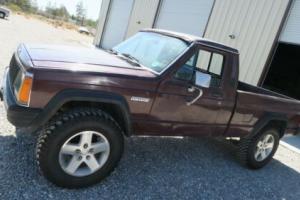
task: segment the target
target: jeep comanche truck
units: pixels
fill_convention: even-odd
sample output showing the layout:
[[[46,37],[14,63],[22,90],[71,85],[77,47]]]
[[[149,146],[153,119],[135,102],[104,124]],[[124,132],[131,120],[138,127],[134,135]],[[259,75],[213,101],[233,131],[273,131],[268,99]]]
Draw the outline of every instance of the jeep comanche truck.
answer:
[[[36,147],[36,157],[39,168],[46,178],[58,186],[70,188],[85,187],[101,181],[115,168],[121,157],[123,150],[124,137],[145,135],[150,136],[208,136],[230,138],[238,138],[237,154],[240,161],[250,168],[258,169],[266,165],[272,158],[284,133],[297,131],[299,122],[300,102],[261,88],[239,82],[239,54],[237,50],[218,43],[193,36],[153,29],[142,31],[110,50],[71,47],[21,44],[13,56],[4,76],[2,92],[8,120],[16,127],[25,127],[32,132],[38,132],[39,136]]]

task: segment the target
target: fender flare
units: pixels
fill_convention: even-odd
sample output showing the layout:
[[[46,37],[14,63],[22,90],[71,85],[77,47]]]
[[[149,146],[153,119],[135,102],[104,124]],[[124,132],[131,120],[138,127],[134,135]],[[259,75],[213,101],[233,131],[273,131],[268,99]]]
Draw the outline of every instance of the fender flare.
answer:
[[[281,138],[284,134],[284,130],[285,130],[288,122],[288,118],[284,115],[275,113],[267,113],[256,123],[251,133],[248,137],[252,137],[256,135],[265,127],[272,121],[280,121],[285,123],[285,126],[282,131],[283,131],[283,132],[280,132],[280,134]]]
[[[125,122],[125,129],[124,131],[126,135],[130,135],[132,132],[130,113],[129,107],[127,102],[125,98],[118,94],[110,92],[100,91],[96,91],[76,89],[67,89],[61,91],[54,96],[44,108],[40,116],[38,116],[36,123],[42,125],[46,123],[52,118],[63,105],[69,102],[84,101],[88,102],[101,103],[107,103],[115,105],[120,109],[124,118]]]

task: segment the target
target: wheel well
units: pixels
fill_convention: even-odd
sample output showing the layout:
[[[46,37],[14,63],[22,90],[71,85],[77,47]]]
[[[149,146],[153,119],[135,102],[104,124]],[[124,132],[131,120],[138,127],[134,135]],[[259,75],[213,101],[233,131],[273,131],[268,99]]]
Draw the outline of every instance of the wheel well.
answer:
[[[273,127],[277,128],[279,131],[280,135],[279,135],[281,139],[283,137],[287,126],[287,122],[283,120],[271,120],[271,122],[270,120],[266,126]]]
[[[59,110],[62,111],[64,111],[69,110],[76,107],[91,107],[100,109],[105,112],[111,115],[114,119],[119,125],[124,132],[126,136],[129,136],[130,134],[130,127],[129,129],[130,124],[128,124],[128,119],[127,121],[125,114],[124,116],[124,111],[122,111],[122,109],[119,105],[110,103],[89,102],[86,101],[73,101],[65,103]]]

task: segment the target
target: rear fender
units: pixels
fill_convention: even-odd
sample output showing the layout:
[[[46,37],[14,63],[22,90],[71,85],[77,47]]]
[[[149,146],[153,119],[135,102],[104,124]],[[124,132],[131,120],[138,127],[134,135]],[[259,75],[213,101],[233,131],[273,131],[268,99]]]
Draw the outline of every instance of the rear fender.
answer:
[[[286,128],[288,121],[287,117],[286,116],[274,113],[268,113],[256,123],[253,129],[253,131],[246,137],[253,137],[259,133],[262,129],[274,122],[281,122],[286,125],[283,126],[280,131],[280,136],[282,137]]]

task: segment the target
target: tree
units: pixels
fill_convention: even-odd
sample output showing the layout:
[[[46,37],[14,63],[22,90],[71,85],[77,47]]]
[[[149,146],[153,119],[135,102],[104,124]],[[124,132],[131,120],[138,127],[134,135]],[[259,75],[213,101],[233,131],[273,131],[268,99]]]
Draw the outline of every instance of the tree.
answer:
[[[31,12],[33,13],[37,13],[38,11],[38,5],[37,0],[31,0]]]
[[[7,7],[13,6],[18,8],[25,12],[32,12],[32,1],[30,0],[0,0],[0,3],[7,5],[9,6]]]
[[[45,11],[48,16],[49,17],[53,18],[57,18],[67,21],[69,20],[70,15],[67,10],[65,6],[63,5],[62,4],[59,8],[55,6],[54,6],[49,2],[46,7]]]
[[[83,3],[81,0],[76,6],[76,13],[77,23],[81,25],[84,25],[84,21],[86,16],[86,10],[84,8]]]
[[[29,0],[16,0],[16,3],[22,10],[26,12],[30,12],[31,10],[31,1]]]
[[[62,19],[67,21],[68,20],[70,16],[65,6],[61,5],[61,7],[56,9],[57,10],[56,13],[58,17],[62,18]]]

